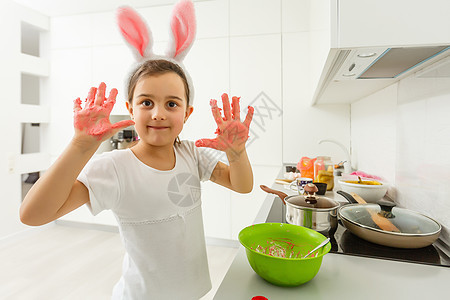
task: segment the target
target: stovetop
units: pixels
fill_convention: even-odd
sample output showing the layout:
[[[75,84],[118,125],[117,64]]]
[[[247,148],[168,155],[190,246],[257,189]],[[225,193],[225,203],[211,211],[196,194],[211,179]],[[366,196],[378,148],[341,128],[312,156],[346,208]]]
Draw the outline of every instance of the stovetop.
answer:
[[[323,234],[330,237],[331,247],[331,253],[336,253],[346,255],[351,255],[406,262],[432,265],[446,267],[450,267],[449,247],[439,239],[431,245],[420,249],[403,249],[384,246],[372,243],[364,240],[354,235],[341,224],[339,224],[335,232],[328,232]],[[285,218],[286,212],[285,206],[281,204],[281,201],[274,201],[266,222],[270,222],[287,223]]]

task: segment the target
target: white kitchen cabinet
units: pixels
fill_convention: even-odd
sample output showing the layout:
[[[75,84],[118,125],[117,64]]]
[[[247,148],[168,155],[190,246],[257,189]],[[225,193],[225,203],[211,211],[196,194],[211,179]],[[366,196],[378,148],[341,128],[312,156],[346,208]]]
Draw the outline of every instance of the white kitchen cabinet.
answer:
[[[375,2],[369,3],[365,1],[353,0],[333,0],[337,2],[337,11],[332,11],[332,13],[337,15],[337,23],[331,25],[338,28],[336,44],[331,47],[344,48],[361,47],[418,45],[445,44],[450,41],[450,20],[448,17],[450,10],[450,2],[446,0],[430,0],[425,3],[421,1],[399,0],[394,1],[386,0],[379,0]]]
[[[378,47],[383,46],[390,47],[412,45],[433,45],[447,44],[450,40],[450,34],[448,30],[450,23],[448,16],[450,9],[450,2],[443,0],[429,0],[426,5],[419,1],[399,0],[395,1],[381,0],[372,3],[356,0],[331,0],[327,1],[312,1],[311,6],[311,31],[326,29],[329,33],[330,39],[330,48]]]

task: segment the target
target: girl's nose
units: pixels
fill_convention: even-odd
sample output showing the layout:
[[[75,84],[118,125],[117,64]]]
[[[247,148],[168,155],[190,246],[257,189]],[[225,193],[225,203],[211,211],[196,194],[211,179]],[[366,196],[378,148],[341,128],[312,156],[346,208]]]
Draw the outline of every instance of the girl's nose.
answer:
[[[166,119],[165,108],[158,105],[156,105],[152,110],[152,119],[155,120],[164,120]]]

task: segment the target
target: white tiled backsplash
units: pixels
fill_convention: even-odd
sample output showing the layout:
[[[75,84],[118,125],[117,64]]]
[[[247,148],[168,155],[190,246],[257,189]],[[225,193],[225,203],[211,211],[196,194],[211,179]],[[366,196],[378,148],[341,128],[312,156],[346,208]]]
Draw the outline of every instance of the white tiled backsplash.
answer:
[[[352,104],[351,109],[351,125],[352,157],[358,169],[384,177],[392,186],[389,192],[399,206],[418,211],[431,217],[440,222],[443,227],[442,237],[450,244],[450,84],[450,78],[423,78],[413,75],[380,91]]]

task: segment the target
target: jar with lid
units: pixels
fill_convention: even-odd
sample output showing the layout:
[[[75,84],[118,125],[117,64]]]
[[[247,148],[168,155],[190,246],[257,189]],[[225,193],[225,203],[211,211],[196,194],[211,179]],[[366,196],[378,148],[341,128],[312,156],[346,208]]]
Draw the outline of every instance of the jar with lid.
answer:
[[[329,191],[333,190],[334,186],[334,177],[333,170],[334,166],[329,156],[318,156],[315,161],[314,164],[314,182],[319,182],[328,184],[327,185],[327,191]]]

